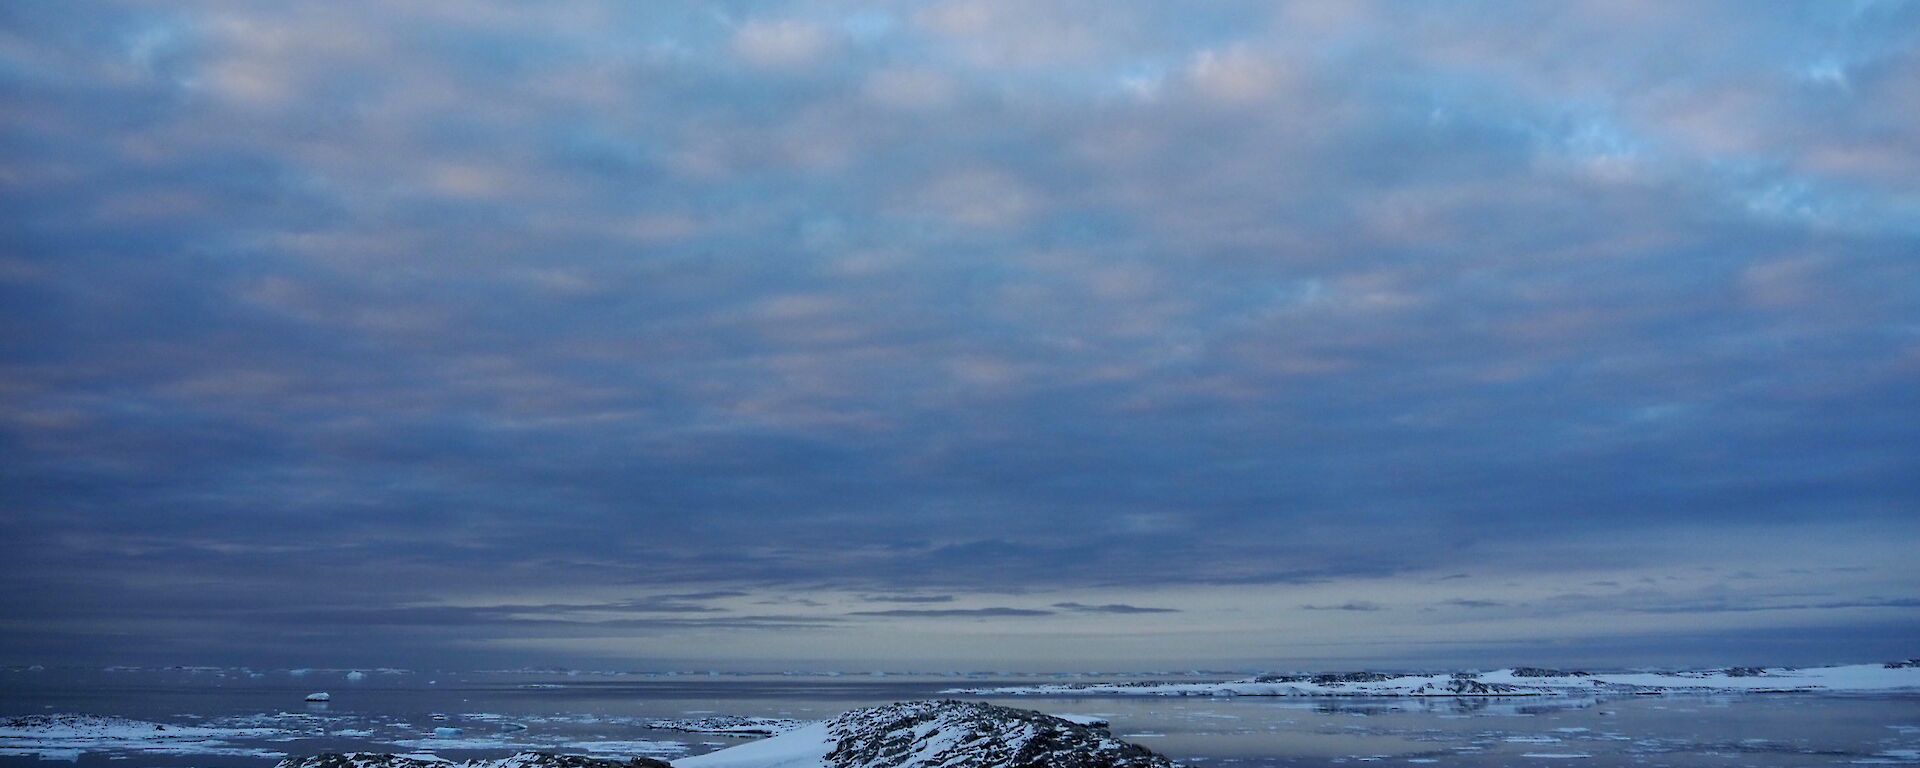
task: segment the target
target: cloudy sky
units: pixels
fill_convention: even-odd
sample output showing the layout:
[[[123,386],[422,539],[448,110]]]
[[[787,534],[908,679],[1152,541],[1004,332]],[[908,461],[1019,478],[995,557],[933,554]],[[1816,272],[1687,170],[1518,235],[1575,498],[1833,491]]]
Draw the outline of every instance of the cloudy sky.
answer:
[[[961,0],[917,3],[5,3],[0,30],[0,663],[169,663],[1078,669],[1850,661],[1920,654],[1920,88],[1920,6],[1895,2],[1322,4]]]

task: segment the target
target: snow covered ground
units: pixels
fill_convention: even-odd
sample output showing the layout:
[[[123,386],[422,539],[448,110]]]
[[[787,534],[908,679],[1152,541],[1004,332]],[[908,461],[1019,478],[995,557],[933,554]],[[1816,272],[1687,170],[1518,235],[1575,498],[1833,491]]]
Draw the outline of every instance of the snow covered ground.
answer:
[[[597,731],[529,734],[525,726],[496,715],[478,714],[465,717],[473,727],[421,726],[388,718],[359,718],[351,716],[281,713],[217,718],[195,726],[82,714],[35,715],[0,719],[0,756],[36,757],[42,760],[73,761],[88,753],[108,753],[114,760],[136,755],[186,755],[276,759],[301,750],[299,745],[312,739],[358,739],[387,751],[414,751],[416,759],[443,751],[569,750],[614,757],[667,757],[686,753],[688,746],[682,742],[636,738],[620,735],[643,726],[628,717]],[[594,717],[531,716],[518,719],[531,722],[572,724],[602,721]]]
[[[1738,668],[1690,672],[1590,673],[1518,668],[1482,673],[1407,675],[1356,673],[1340,675],[1267,675],[1245,680],[1211,683],[1149,683],[1063,684],[988,688],[950,689],[944,693],[1029,696],[1069,695],[1262,696],[1491,697],[1610,693],[1641,694],[1692,691],[1717,692],[1805,692],[1856,693],[1920,690],[1920,667],[1903,663],[1800,668]]]
[[[798,727],[776,736],[706,754],[673,761],[675,768],[819,768],[826,765],[826,756],[837,746],[838,740],[824,721]]]
[[[626,762],[573,755],[527,752],[503,758],[469,760],[457,762],[432,754],[344,753],[330,753],[283,760],[275,768],[633,768],[637,765],[652,765],[656,768],[667,768],[666,763]]]
[[[182,754],[281,757],[284,753],[266,749],[233,745],[230,740],[263,738],[280,735],[282,731],[272,728],[223,728],[171,725],[123,718],[86,715],[31,715],[0,720],[0,755],[35,756],[48,760],[73,760],[88,752],[107,751],[155,754]]]

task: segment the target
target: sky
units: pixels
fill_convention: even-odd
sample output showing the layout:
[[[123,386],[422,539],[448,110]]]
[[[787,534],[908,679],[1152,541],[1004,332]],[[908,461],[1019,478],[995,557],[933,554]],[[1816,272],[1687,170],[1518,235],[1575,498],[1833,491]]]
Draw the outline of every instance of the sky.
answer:
[[[1891,2],[1296,3],[938,0],[910,3],[27,3],[0,5],[0,663],[704,669],[1295,669],[1853,662],[1920,656],[1920,91],[1920,4]]]

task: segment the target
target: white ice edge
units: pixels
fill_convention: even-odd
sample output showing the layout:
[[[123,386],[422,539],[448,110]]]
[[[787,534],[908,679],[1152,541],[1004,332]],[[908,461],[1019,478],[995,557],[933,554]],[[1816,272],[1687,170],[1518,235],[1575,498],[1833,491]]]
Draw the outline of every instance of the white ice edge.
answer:
[[[837,744],[837,739],[831,734],[827,723],[817,722],[804,725],[779,735],[702,755],[673,760],[674,768],[814,768],[826,765],[825,758]]]

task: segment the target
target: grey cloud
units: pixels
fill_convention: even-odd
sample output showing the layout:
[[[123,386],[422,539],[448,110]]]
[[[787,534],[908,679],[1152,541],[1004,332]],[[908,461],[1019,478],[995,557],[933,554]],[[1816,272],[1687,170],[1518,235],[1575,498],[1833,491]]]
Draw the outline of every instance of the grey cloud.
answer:
[[[1624,609],[1633,612],[1662,614],[1685,613],[1738,613],[1801,610],[1826,610],[1864,608],[1888,608],[1905,609],[1920,608],[1920,598],[1897,598],[1885,599],[1875,598],[1871,599],[1819,602],[1773,603],[1761,602],[1736,602],[1724,600],[1630,607]]]
[[[1351,601],[1338,604],[1316,605],[1311,604],[1299,606],[1302,610],[1319,611],[1374,612],[1384,610],[1384,606],[1368,601]]]
[[[1177,609],[1160,607],[1145,607],[1119,603],[1091,605],[1074,602],[1053,603],[1051,607],[1066,611],[1081,613],[1138,614],[1169,613],[1181,612]]]
[[[1505,607],[1508,603],[1501,601],[1482,599],[1457,598],[1444,601],[1444,605],[1471,609]]]
[[[655,595],[651,599],[666,601],[704,601],[735,597],[747,597],[751,593],[734,590],[711,590],[702,592],[678,593]]]
[[[436,10],[344,1],[317,6],[24,6],[6,12],[0,86],[18,119],[0,124],[0,517],[9,623],[0,654],[209,652],[227,637],[269,638],[296,614],[222,614],[218,602],[402,622],[392,611],[528,594],[596,597],[420,614],[472,634],[607,611],[646,633],[670,619],[741,621],[723,605],[825,586],[881,604],[1097,589],[1119,602],[1012,616],[1153,604],[1128,590],[1270,588],[1349,581],[1514,580],[1580,563],[1621,584],[1669,584],[1691,558],[1777,553],[1845,563],[1860,543],[1911,538],[1920,482],[1915,181],[1916,6],[1756,8],[1712,4],[1649,8],[1629,23],[1602,7],[1498,2],[1407,10],[1401,24],[1265,5],[927,9],[857,42],[834,31],[779,70],[707,8],[491,6],[455,20]],[[1832,571],[1830,595],[1774,603],[1855,604],[1913,584],[1911,572]],[[793,3],[755,11],[843,31],[839,8]],[[1596,597],[1590,605],[1715,605],[1706,595]],[[1664,540],[1710,530],[1725,552],[1605,544]],[[399,633],[371,634],[318,646],[378,653]],[[226,622],[203,636],[181,627],[201,617]],[[1528,610],[1575,611],[1587,604],[1535,601]],[[283,652],[261,639],[235,656]]]
[[[1033,617],[1054,615],[1052,611],[1033,609],[1024,609],[1005,607],[990,607],[975,609],[895,609],[848,612],[849,616],[888,617],[930,617],[935,618],[958,617]]]

